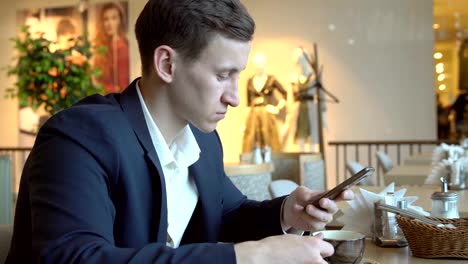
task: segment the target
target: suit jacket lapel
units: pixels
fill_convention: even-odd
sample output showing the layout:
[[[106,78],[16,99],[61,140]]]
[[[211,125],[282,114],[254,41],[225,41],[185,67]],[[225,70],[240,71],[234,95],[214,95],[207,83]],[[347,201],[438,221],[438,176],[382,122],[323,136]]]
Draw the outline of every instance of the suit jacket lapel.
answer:
[[[167,238],[167,203],[166,190],[164,176],[160,162],[150,136],[136,88],[136,84],[139,78],[131,83],[121,94],[121,106],[129,121],[138,139],[145,150],[146,159],[155,167],[157,171],[161,190],[160,203],[161,212],[159,215],[159,225],[157,236],[157,242],[166,242]],[[157,203],[154,209],[154,213],[158,213]]]
[[[203,157],[203,152],[202,152],[199,160],[189,168],[190,173],[194,179],[199,193],[199,204],[196,209],[202,211],[198,213],[195,211],[191,221],[200,222],[204,223],[195,227],[199,229],[204,228],[203,232],[196,232],[199,233],[203,233],[204,238],[197,238],[204,241],[217,242],[219,232],[221,208],[220,193],[221,188],[217,183],[217,179],[215,175],[216,170],[214,164],[211,163],[209,159]],[[200,217],[203,219],[192,219],[195,217]],[[192,230],[185,230],[191,233]]]

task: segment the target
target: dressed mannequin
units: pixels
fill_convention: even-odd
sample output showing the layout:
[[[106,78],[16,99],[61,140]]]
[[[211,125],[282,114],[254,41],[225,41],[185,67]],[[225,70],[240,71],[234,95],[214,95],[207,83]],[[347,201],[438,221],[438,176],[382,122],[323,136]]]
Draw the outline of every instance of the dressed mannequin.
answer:
[[[292,80],[293,91],[294,97],[293,110],[290,117],[288,118],[290,127],[288,133],[294,135],[294,142],[298,142],[301,151],[319,152],[319,147],[318,124],[317,89],[316,73],[312,69],[307,56],[309,56],[303,49],[297,48],[294,52],[292,58],[297,67],[297,73],[295,79]],[[321,107],[321,111],[324,127],[327,127],[325,116],[326,109],[325,100],[325,94],[320,90]],[[309,149],[306,151],[307,145]]]
[[[248,79],[247,86],[247,105],[249,108],[244,132],[242,152],[251,152],[255,145],[263,149],[266,145],[270,147],[272,151],[280,151],[280,143],[277,122],[277,116],[280,115],[286,103],[287,92],[274,76],[267,74],[265,70],[266,60],[265,56],[261,54],[254,55],[253,61],[256,71],[254,75]]]

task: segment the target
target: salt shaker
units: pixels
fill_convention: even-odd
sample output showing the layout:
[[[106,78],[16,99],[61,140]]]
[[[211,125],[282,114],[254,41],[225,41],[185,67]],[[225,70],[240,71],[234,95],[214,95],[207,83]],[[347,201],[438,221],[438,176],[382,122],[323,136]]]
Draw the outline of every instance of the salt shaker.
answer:
[[[384,211],[378,206],[383,203],[388,205],[397,206],[401,209],[407,209],[407,204],[405,200],[398,201],[397,202],[393,192],[388,192],[384,197],[384,199],[377,201],[374,205],[374,227],[373,240],[375,244],[381,247],[404,247],[408,245],[403,233],[398,224],[394,213]]]
[[[431,216],[441,218],[459,218],[458,203],[458,194],[455,192],[448,192],[448,185],[447,180],[443,177],[440,178],[442,184],[440,192],[434,192],[431,196],[432,203]]]

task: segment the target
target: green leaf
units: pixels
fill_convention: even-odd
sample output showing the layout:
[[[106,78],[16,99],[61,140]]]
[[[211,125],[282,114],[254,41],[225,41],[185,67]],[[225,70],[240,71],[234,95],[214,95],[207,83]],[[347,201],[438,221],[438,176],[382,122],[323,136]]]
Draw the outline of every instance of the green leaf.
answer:
[[[13,46],[17,52],[11,57],[15,64],[5,67],[6,72],[8,76],[16,76],[17,80],[14,88],[7,88],[4,96],[12,98],[17,97],[20,105],[24,106],[28,105],[35,109],[41,105],[44,105],[47,111],[52,114],[70,106],[77,101],[86,96],[97,92],[104,93],[104,90],[100,84],[94,82],[93,78],[100,75],[102,71],[98,68],[93,68],[89,62],[92,60],[93,53],[107,50],[107,47],[93,47],[87,36],[81,36],[74,40],[71,40],[72,48],[65,50],[57,50],[52,52],[49,48],[53,42],[44,38],[44,33],[41,33],[39,37],[32,36],[27,26],[21,25],[21,32],[25,35],[21,38],[18,36],[11,39]],[[89,60],[82,65],[74,65],[66,59],[71,56],[73,49],[79,52]],[[68,94],[63,98],[61,97],[60,90],[65,86]]]

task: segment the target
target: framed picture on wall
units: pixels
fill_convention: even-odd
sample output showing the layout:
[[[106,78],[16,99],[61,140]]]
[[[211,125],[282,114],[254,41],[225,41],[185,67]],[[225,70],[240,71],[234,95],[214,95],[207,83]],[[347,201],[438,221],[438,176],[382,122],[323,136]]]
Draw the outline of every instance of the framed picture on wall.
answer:
[[[129,68],[128,27],[128,1],[110,1],[88,5],[83,9],[75,5],[59,7],[47,7],[17,10],[17,30],[19,34],[23,25],[28,26],[33,37],[43,37],[54,42],[53,47],[48,47],[52,50],[57,49],[67,49],[71,43],[70,39],[87,34],[88,38],[96,49],[92,58],[92,64],[103,72],[96,80],[105,88],[105,93],[120,92],[129,84]],[[49,116],[42,106],[35,110],[27,105],[20,105],[19,123],[20,137],[19,145],[28,147],[33,145],[36,134],[41,126]],[[104,52],[100,55],[97,51],[97,47],[103,47]]]

